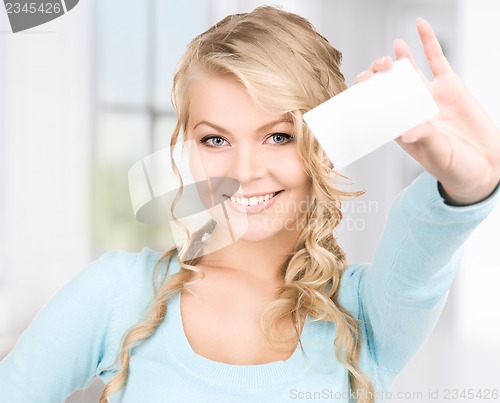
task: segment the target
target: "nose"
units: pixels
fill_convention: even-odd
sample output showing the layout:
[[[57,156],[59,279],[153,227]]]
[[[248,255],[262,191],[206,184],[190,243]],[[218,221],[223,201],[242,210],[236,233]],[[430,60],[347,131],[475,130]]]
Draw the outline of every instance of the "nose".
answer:
[[[231,162],[230,174],[243,185],[264,177],[267,171],[266,162],[263,157],[262,152],[259,152],[258,146],[254,147],[250,145],[242,145],[233,154]]]

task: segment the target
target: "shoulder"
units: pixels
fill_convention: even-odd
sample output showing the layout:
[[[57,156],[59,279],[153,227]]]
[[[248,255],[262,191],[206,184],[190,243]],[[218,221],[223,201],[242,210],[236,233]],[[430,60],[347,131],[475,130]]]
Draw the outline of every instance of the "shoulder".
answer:
[[[136,312],[142,310],[153,295],[152,276],[154,265],[161,254],[146,248],[139,252],[128,252],[119,250],[107,252],[89,264],[74,277],[69,283],[65,285],[49,303],[52,308],[47,311],[56,313],[70,308],[81,315],[91,316],[95,320],[99,320],[102,324],[107,323],[112,327],[117,321],[122,323],[125,312],[130,312],[131,316]]]
[[[120,286],[124,283],[133,284],[133,289],[139,290],[147,284],[152,282],[152,276],[155,265],[161,257],[161,253],[144,247],[140,252],[131,252],[120,250],[116,250],[107,252],[92,262],[78,274],[75,280],[81,282],[91,285],[96,292],[105,292],[110,293],[122,290]],[[170,266],[176,266],[176,259],[172,259],[174,263]]]
[[[77,277],[74,282],[78,285],[77,293],[85,296],[89,310],[98,310],[95,315],[96,320],[105,330],[104,354],[101,368],[112,364],[118,351],[122,336],[129,328],[147,317],[154,298],[153,278],[154,268],[162,254],[145,247],[139,252],[130,252],[119,250],[107,252],[87,266]],[[178,266],[175,254],[167,273],[175,272]]]
[[[161,253],[144,247],[140,252],[131,252],[120,250],[116,250],[108,252],[92,262],[75,277],[74,284],[92,294],[96,301],[100,301],[110,304],[115,316],[125,311],[131,316],[137,316],[143,310],[153,297],[153,275],[155,266],[161,257]],[[175,257],[171,266],[177,266]]]

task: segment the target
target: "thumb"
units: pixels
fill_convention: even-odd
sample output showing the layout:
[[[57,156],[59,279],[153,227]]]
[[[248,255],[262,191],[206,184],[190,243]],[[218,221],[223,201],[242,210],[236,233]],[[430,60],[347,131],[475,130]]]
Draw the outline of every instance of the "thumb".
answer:
[[[407,131],[400,136],[399,140],[403,143],[409,144],[418,142],[423,144],[431,140],[431,137],[436,133],[436,129],[434,125],[429,121],[427,121]]]

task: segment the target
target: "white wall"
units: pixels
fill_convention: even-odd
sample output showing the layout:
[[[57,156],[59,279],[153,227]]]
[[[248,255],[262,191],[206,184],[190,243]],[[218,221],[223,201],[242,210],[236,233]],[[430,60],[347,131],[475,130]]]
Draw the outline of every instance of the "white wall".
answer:
[[[463,266],[460,276],[460,298],[457,303],[461,314],[457,319],[457,329],[464,340],[469,343],[480,343],[497,348],[496,360],[500,359],[500,351],[498,340],[500,340],[500,315],[497,308],[500,302],[498,287],[500,280],[500,260],[496,247],[500,238],[500,205],[497,205],[495,211],[475,232],[466,245],[466,253],[463,260]],[[462,0],[460,4],[459,22],[460,26],[460,73],[468,86],[493,119],[500,128],[500,48],[498,42],[500,35],[500,2],[493,0],[477,0],[473,2]]]
[[[89,180],[93,87],[92,0],[81,2],[66,15],[29,31],[12,34],[4,11],[0,12],[0,159],[0,252],[0,357],[9,350],[18,334],[27,326],[32,317],[51,296],[89,262]]]

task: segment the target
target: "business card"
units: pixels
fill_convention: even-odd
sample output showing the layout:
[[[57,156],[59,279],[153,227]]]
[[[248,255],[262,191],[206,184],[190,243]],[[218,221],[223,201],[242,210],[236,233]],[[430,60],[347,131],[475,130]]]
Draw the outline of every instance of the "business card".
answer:
[[[402,134],[408,130],[424,122],[439,113],[439,109],[428,89],[416,70],[408,59],[404,58],[394,62],[390,70],[377,73],[370,79],[356,84],[304,114],[303,118],[334,165],[336,170],[340,170]]]

